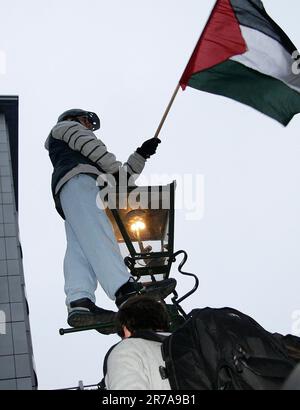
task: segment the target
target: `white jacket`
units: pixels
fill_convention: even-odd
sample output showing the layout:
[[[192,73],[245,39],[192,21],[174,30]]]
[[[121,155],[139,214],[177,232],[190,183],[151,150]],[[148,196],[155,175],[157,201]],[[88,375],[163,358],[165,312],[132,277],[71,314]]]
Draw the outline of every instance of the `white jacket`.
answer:
[[[114,347],[108,357],[107,366],[107,372],[105,378],[105,382],[107,390],[170,390],[170,385],[168,379],[162,379],[159,370],[159,366],[165,366],[161,352],[161,343],[155,341],[147,340],[140,338],[128,338],[122,340],[119,344]]]

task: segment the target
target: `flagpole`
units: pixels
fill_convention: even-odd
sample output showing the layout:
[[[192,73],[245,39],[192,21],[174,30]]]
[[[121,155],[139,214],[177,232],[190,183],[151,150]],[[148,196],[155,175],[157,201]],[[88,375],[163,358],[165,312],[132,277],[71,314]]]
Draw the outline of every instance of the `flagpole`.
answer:
[[[179,82],[175,90],[167,107],[161,120],[156,132],[154,136],[154,138],[157,138],[166,119],[174,101],[177,94],[179,90],[180,86],[180,82]],[[205,26],[207,25],[211,17],[211,15],[216,7],[218,3],[219,0],[216,0],[211,12],[207,20],[207,22]],[[199,39],[196,44],[193,52],[188,62],[188,65],[193,56],[195,49],[196,49],[202,34],[201,34]]]
[[[178,92],[180,87],[180,83],[178,83],[173,94],[169,103],[165,111],[158,127],[154,136],[154,138],[157,138],[166,119],[174,101],[176,96]]]

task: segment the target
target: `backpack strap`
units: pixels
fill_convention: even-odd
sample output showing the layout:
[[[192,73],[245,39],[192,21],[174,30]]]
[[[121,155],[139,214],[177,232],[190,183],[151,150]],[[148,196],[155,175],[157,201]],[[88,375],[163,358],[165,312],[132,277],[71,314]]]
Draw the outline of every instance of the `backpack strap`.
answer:
[[[109,350],[107,352],[104,358],[103,365],[103,377],[101,381],[100,381],[98,385],[100,390],[106,390],[105,377],[107,373],[107,366],[108,358],[111,352],[121,341],[111,346]]]
[[[157,333],[153,331],[147,330],[142,330],[140,331],[136,331],[129,337],[132,338],[141,338],[147,340],[154,341],[162,343],[169,335],[164,335]]]

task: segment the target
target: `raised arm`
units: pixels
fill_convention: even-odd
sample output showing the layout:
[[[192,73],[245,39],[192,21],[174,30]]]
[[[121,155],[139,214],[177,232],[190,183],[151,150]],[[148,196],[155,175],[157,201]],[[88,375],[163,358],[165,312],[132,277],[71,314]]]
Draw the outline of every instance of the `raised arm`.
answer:
[[[79,123],[74,121],[61,121],[53,128],[52,133],[53,138],[66,142],[71,149],[79,152],[96,164],[107,173],[115,173],[122,165],[121,161],[117,161],[115,155],[109,152],[105,144],[99,139],[95,135],[91,130],[89,130]]]
[[[60,121],[52,130],[52,137],[56,139],[64,141],[72,149],[79,152],[100,167],[105,173],[116,174],[123,169],[130,175],[139,175],[142,171],[148,158],[155,153],[157,146],[161,141],[157,138],[153,138],[144,142],[134,153],[130,155],[127,161],[123,164],[119,161],[117,161],[115,155],[107,150],[106,146],[93,132],[77,122],[73,121]]]

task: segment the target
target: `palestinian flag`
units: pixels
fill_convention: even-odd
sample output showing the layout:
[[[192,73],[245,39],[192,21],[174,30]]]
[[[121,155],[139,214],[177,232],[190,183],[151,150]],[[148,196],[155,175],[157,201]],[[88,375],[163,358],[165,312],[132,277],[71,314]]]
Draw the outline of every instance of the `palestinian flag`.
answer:
[[[184,89],[188,86],[211,93],[228,97],[248,105],[277,120],[284,125],[288,124],[295,114],[300,112],[300,76],[298,67],[296,48],[288,37],[266,12],[261,0],[218,0],[213,10],[180,81],[180,85]]]

